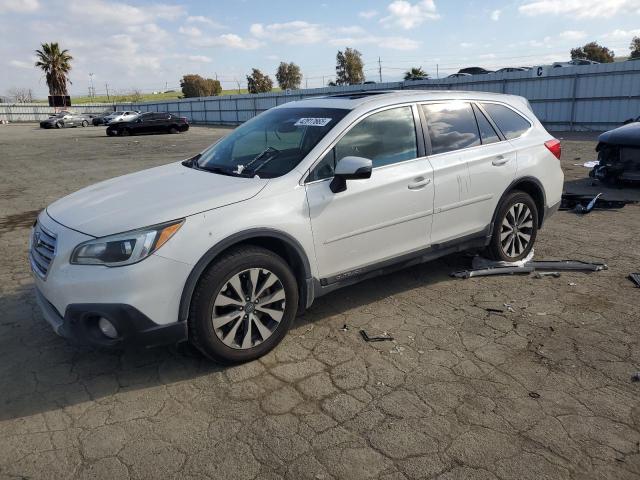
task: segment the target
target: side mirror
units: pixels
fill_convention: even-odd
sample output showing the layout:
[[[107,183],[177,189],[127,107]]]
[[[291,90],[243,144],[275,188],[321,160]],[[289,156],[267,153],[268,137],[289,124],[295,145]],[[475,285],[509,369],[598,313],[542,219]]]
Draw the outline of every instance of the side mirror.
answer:
[[[339,160],[334,173],[334,177],[330,184],[330,188],[333,193],[338,193],[346,190],[346,180],[367,179],[371,177],[372,169],[372,161],[366,158],[353,156],[347,156]]]

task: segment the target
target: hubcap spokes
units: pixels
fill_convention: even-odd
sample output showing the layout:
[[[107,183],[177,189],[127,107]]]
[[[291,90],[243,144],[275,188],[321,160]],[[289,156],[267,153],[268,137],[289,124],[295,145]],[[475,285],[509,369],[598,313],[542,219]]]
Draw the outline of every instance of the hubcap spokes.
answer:
[[[212,323],[216,334],[223,343],[231,348],[240,349],[252,348],[263,342],[273,334],[283,317],[286,303],[286,297],[284,287],[279,278],[271,271],[260,268],[252,268],[235,274],[224,283],[214,302],[212,317]]]
[[[526,250],[530,243],[533,230],[533,216],[531,211],[528,206],[522,203],[515,203],[507,212],[501,224],[500,241],[503,252],[507,257],[514,258],[518,257]]]

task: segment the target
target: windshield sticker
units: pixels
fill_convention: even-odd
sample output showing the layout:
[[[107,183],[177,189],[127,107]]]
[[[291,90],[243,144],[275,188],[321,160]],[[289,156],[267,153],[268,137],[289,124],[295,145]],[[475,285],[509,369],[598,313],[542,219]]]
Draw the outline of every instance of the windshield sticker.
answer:
[[[293,125],[298,126],[311,126],[324,127],[332,121],[332,118],[301,118]]]

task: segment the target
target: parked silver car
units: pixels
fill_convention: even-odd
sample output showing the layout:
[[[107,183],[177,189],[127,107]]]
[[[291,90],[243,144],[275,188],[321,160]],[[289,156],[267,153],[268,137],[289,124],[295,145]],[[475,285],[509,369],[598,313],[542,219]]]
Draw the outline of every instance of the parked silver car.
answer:
[[[58,128],[75,127],[80,126],[85,127],[89,125],[91,120],[87,115],[74,113],[67,111],[61,111],[40,122],[40,128]]]

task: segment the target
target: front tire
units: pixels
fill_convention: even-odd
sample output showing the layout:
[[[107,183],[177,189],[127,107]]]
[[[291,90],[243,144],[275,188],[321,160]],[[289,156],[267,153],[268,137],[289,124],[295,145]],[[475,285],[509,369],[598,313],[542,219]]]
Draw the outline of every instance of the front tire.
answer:
[[[59,129],[62,128],[63,128],[63,124],[60,122],[56,122],[55,124],[55,128]]]
[[[170,134],[175,134],[179,133],[179,131],[175,126],[171,126],[168,131],[169,131]]]
[[[82,123],[82,127],[87,127],[89,125],[88,121],[84,120]]]
[[[129,136],[130,134],[130,132],[128,128],[125,128],[121,130],[119,134],[121,136]]]
[[[204,354],[211,359],[221,363],[238,363],[250,361],[262,356],[279,344],[292,324],[296,314],[298,303],[298,289],[296,280],[288,264],[279,256],[268,250],[253,246],[245,246],[233,249],[219,258],[204,272],[194,292],[189,313],[188,326],[190,341]]]
[[[536,204],[530,195],[522,191],[515,191],[508,194],[499,205],[493,227],[492,237],[488,249],[488,253],[491,258],[498,261],[515,262],[526,258],[533,248],[537,235],[539,214]]]

